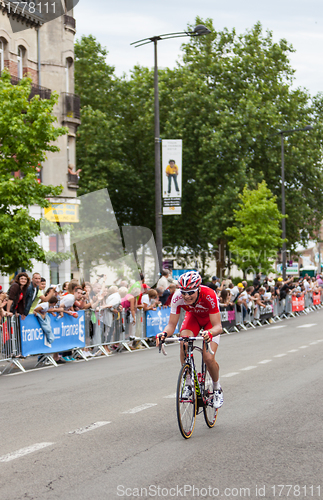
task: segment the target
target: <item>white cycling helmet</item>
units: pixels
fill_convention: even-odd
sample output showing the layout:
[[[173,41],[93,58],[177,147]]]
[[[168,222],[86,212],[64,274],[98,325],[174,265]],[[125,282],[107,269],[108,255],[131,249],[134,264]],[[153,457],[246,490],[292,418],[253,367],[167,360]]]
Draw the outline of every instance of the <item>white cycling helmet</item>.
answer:
[[[188,271],[179,277],[178,284],[180,289],[183,290],[187,291],[192,290],[197,290],[199,286],[202,282],[202,279],[199,273],[195,271]]]

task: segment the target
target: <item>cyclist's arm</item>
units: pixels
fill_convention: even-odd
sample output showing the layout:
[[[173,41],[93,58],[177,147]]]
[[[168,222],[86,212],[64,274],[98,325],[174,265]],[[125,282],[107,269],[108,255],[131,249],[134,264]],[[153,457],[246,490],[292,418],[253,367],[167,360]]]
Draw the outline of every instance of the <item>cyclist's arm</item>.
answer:
[[[178,322],[180,315],[181,314],[172,314],[171,312],[169,319],[168,325],[165,327],[164,332],[168,334],[167,335],[168,337],[172,336],[174,332]]]
[[[210,321],[212,325],[212,328],[208,330],[212,335],[213,337],[221,333],[222,333],[221,315],[220,312],[219,313],[211,314],[209,315]]]

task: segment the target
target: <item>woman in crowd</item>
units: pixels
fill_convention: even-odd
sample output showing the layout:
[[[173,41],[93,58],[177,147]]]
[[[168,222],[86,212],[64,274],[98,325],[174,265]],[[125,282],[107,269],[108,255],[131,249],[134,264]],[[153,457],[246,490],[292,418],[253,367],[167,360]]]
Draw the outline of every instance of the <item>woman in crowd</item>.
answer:
[[[156,290],[154,289],[149,289],[146,294],[145,293],[142,297],[142,303],[143,309],[145,312],[149,310],[156,310],[156,301],[158,301],[158,295]]]
[[[25,318],[24,313],[25,304],[25,300],[27,289],[30,283],[30,279],[26,272],[20,272],[16,277],[14,283],[10,287],[9,292],[9,296],[7,304],[7,310],[8,316],[12,316],[14,314],[18,315],[19,313],[23,319]]]
[[[230,290],[226,289],[223,289],[220,291],[219,300],[221,306],[226,307],[230,305],[231,298],[231,294]]]

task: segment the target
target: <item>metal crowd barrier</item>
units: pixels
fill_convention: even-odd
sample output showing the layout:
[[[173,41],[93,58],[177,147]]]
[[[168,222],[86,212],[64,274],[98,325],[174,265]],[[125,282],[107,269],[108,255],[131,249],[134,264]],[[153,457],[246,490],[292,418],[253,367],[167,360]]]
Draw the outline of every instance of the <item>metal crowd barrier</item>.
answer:
[[[11,371],[13,365],[17,367],[24,372],[26,371],[19,361],[19,357],[21,357],[21,345],[19,327],[19,317],[13,316],[12,317],[6,316],[1,319],[0,324],[0,363],[5,362],[9,363],[0,373],[3,374],[7,371]]]
[[[138,309],[136,312],[136,323],[133,325],[132,315],[125,311],[120,312],[114,316],[110,326],[104,323],[100,313],[90,310],[85,310],[85,343],[86,345],[84,350],[79,348],[74,350],[75,355],[77,355],[88,361],[91,356],[86,353],[92,350],[96,350],[95,354],[103,354],[108,357],[110,355],[105,347],[110,348],[112,346],[118,351],[125,349],[131,352],[133,349],[138,348],[138,344],[142,345],[146,348],[150,348],[145,339],[145,324],[143,311]]]
[[[140,348],[150,348],[149,342],[154,342],[155,336],[147,335],[146,326],[146,313],[139,308],[136,312],[136,324],[132,323],[132,317],[126,310],[114,315],[110,325],[104,325],[100,312],[89,310],[85,311],[85,348],[78,348],[73,350],[73,355],[88,360],[93,357],[93,353],[108,356],[107,347],[119,352],[125,349],[129,351]],[[292,294],[287,294],[286,298],[280,300],[277,298],[267,303],[265,307],[257,307],[246,308],[241,305],[226,307],[220,304],[221,316],[224,333],[237,332],[274,322],[287,318],[293,317],[323,308],[323,290],[320,290],[320,304],[314,304],[312,292],[304,295],[304,311],[293,311]],[[21,348],[19,316],[3,317],[0,321],[0,375],[16,366],[22,371],[26,371],[18,359],[22,357]],[[179,329],[185,315],[185,311],[182,311],[179,323]],[[5,369],[1,369],[7,363]]]

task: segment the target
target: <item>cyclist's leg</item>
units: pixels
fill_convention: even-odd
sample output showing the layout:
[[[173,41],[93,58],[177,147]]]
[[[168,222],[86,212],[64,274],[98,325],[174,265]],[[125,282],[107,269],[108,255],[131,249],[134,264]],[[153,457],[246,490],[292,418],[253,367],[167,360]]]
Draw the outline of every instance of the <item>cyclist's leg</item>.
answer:
[[[194,313],[186,312],[181,328],[180,333],[182,337],[184,337],[197,336],[200,330],[200,326],[195,317],[193,314]],[[181,364],[183,364],[185,360],[185,347],[181,341],[180,350],[180,360]]]
[[[211,341],[210,344],[211,350],[213,351],[213,355],[208,351],[206,351],[206,347],[204,344],[203,351],[203,359],[214,383],[217,383],[219,380],[219,365],[215,359],[215,355],[217,351],[218,345],[219,344],[215,341]]]

